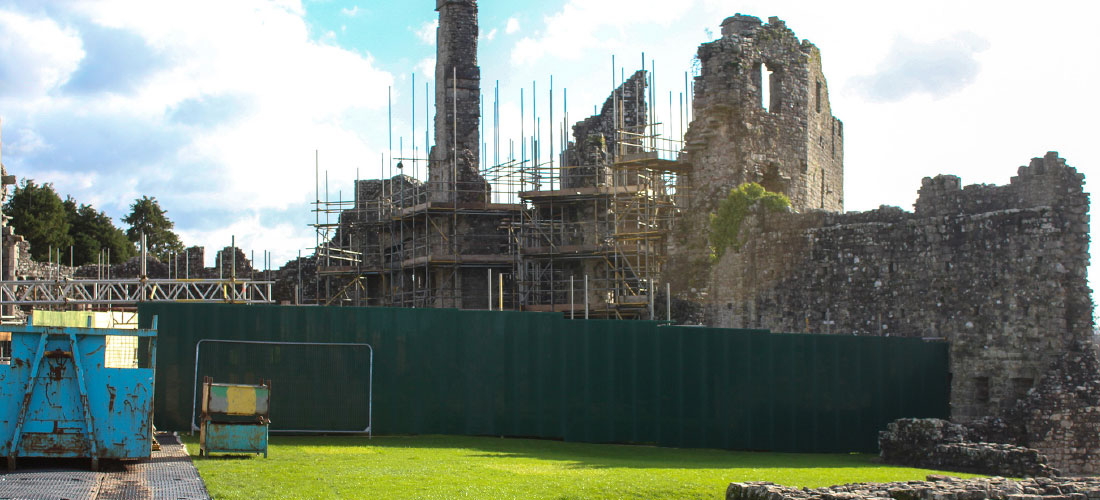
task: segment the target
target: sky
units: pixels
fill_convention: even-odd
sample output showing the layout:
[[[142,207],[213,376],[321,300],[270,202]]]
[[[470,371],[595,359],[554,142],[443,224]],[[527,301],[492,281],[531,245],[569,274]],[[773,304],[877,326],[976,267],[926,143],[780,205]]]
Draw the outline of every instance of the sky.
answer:
[[[185,244],[206,246],[208,260],[234,237],[245,253],[271,251],[275,267],[314,246],[311,205],[318,192],[330,199],[350,198],[354,179],[391,175],[387,157],[424,157],[426,83],[434,94],[435,2],[396,2],[387,0],[81,1],[0,0],[0,155],[10,174],[53,184],[59,193],[107,212],[119,224],[134,199],[146,195],[158,198]],[[611,93],[613,73],[639,70],[643,56],[655,69],[658,99],[659,117],[678,135],[679,100],[698,45],[718,37],[721,20],[736,13],[782,18],[797,35],[820,47],[833,112],[845,125],[845,210],[858,211],[891,204],[911,211],[922,177],[954,173],[966,184],[1004,184],[1033,157],[1055,150],[1090,181],[1100,165],[1098,137],[1100,58],[1095,54],[1093,21],[1100,15],[1100,2],[857,1],[593,0],[481,1],[479,57],[490,134],[494,87],[500,83],[501,157],[507,157],[509,139],[519,142],[520,91],[525,90],[526,134],[530,134],[531,87],[546,140],[551,129],[550,88],[553,79],[554,121],[583,119]]]

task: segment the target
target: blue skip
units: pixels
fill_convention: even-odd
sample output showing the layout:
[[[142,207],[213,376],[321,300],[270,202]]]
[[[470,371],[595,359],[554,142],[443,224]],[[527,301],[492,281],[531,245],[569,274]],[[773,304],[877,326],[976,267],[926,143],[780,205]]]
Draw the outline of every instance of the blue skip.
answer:
[[[10,358],[0,361],[0,443],[0,454],[7,457],[9,471],[15,468],[18,457],[90,458],[92,470],[97,470],[100,459],[135,459],[151,457],[153,403],[157,320],[154,316],[151,330],[125,330],[27,325],[0,328],[11,333]],[[105,356],[111,336],[122,345],[133,346],[127,353],[134,362],[124,367],[108,367]]]

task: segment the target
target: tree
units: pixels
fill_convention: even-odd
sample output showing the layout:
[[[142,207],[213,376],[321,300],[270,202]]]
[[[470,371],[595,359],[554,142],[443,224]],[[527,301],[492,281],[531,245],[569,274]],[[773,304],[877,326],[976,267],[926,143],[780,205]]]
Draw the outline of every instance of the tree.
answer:
[[[149,253],[162,261],[167,261],[171,252],[181,253],[184,248],[179,238],[172,230],[175,224],[167,218],[165,212],[154,197],[143,196],[131,205],[131,213],[122,220],[130,226],[126,233],[127,238],[132,242],[140,244],[141,236],[145,235]]]
[[[127,238],[125,233],[114,225],[113,221],[105,213],[97,211],[90,205],[82,205],[78,208],[75,200],[70,197],[64,203],[74,247],[73,263],[79,265],[98,262],[101,250],[109,250],[111,265],[124,262],[136,254],[135,247]]]
[[[4,213],[12,218],[10,222],[15,233],[23,236],[31,245],[31,257],[38,261],[50,261],[50,248],[67,250],[73,241],[70,235],[70,226],[64,204],[49,182],[39,186],[31,179],[24,179],[20,185],[16,187],[12,196],[4,207]]]

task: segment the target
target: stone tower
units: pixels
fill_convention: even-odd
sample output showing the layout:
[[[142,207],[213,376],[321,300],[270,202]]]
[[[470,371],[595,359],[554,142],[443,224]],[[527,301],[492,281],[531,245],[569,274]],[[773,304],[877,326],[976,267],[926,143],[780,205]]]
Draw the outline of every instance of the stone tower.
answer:
[[[699,47],[700,74],[694,80],[693,119],[686,134],[684,159],[692,169],[682,177],[679,204],[684,210],[673,239],[671,253],[684,255],[691,263],[675,272],[687,281],[672,284],[683,289],[701,287],[707,265],[709,216],[734,187],[753,181],[770,190],[788,195],[793,211],[843,211],[843,126],[832,114],[819,49],[809,41],[801,40],[775,16],[765,25],[756,17],[738,14],[722,22],[722,37]]]
[[[456,193],[460,201],[484,201],[487,185],[479,175],[480,68],[477,63],[478,11],[476,0],[437,0],[439,23],[437,33],[435,143],[430,156],[429,185],[430,200],[434,202],[452,202]]]
[[[694,118],[687,136],[687,153],[694,167],[692,177],[695,187],[710,188],[716,198],[742,182],[758,182],[770,190],[783,192],[789,196],[796,211],[820,210],[843,211],[843,130],[841,122],[832,115],[818,48],[808,41],[801,40],[777,18],[773,17],[763,26],[758,18],[738,14],[723,21],[721,39],[702,45],[698,52],[702,73],[695,79]],[[769,102],[763,102],[764,86],[769,88]],[[696,201],[713,200],[711,196],[695,196]]]

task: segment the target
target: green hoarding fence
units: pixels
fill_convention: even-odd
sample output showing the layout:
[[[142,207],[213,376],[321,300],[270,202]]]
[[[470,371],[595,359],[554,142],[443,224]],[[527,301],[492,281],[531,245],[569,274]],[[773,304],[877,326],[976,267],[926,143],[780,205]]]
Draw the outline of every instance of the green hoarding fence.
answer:
[[[569,320],[557,314],[420,309],[218,305],[152,303],[139,306],[142,327],[159,315],[155,423],[160,429],[185,430],[190,427],[196,343],[201,339],[350,343],[368,343],[374,348],[373,419],[375,434],[454,434],[534,437],[598,443],[648,443],[666,446],[805,452],[877,451],[877,432],[894,419],[905,417],[948,417],[948,344],[917,339],[769,333],[763,331],[666,326],[647,321]],[[344,429],[361,421],[368,407],[362,388],[369,384],[369,367],[362,353],[283,347],[266,351],[207,351],[204,344],[198,377],[211,374],[220,383],[255,383],[259,378],[272,379],[272,429]]]

